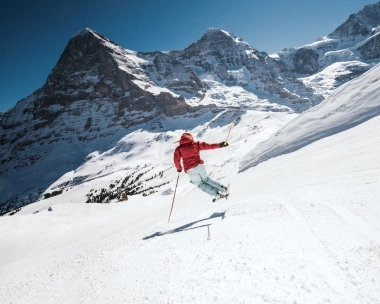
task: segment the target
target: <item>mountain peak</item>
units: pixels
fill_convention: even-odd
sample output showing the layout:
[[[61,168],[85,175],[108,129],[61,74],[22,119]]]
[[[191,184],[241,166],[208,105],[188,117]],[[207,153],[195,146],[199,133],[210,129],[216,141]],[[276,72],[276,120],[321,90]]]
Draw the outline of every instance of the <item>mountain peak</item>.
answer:
[[[362,10],[355,14],[351,14],[347,20],[341,25],[332,33],[327,36],[330,38],[350,38],[358,36],[367,36],[371,33],[372,29],[380,25],[380,1],[379,3],[366,5]]]
[[[80,36],[85,34],[90,33],[96,34],[97,33],[93,30],[89,28],[85,28],[85,29],[80,31],[76,33],[73,37]]]
[[[109,39],[98,33],[96,31],[89,28],[85,28],[85,29],[75,34],[70,40],[86,39],[85,40],[96,38],[94,39],[106,41],[113,43],[114,45],[115,43],[109,40]]]
[[[231,39],[235,41],[236,42],[244,42],[242,38],[239,38],[227,31],[221,29],[215,28],[209,27],[211,28],[208,28],[204,35],[203,35],[201,39],[217,38],[220,39]]]
[[[230,36],[232,35],[228,32],[223,30],[222,30],[218,28],[214,28],[210,27],[206,30],[205,34],[209,34],[207,35],[214,34],[222,34]]]

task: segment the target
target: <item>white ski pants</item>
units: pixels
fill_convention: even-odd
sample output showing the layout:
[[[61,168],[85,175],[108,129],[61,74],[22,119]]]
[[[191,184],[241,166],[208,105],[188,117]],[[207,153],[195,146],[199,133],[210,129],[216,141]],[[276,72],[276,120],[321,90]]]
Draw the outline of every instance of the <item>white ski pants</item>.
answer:
[[[191,183],[195,184],[196,186],[205,192],[211,195],[212,196],[216,196],[217,192],[220,191],[224,191],[223,185],[222,185],[218,182],[211,179],[207,174],[205,166],[202,164],[188,170],[187,172],[189,176]]]

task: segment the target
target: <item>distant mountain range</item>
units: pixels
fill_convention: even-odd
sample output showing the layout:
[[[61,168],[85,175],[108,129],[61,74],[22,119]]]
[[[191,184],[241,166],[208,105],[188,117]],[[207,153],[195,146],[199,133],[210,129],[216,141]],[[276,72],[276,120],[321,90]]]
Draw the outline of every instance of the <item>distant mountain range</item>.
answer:
[[[31,95],[19,101],[13,109],[0,114],[0,213],[6,213],[39,199],[44,190],[61,176],[80,165],[91,152],[108,150],[123,136],[138,129],[160,132],[170,129],[185,129],[181,118],[204,117],[205,122],[211,120],[213,115],[228,108],[238,114],[250,109],[269,111],[302,112],[318,104],[336,88],[368,70],[380,61],[380,3],[365,6],[360,12],[352,15],[331,34],[303,47],[287,49],[272,55],[257,50],[241,39],[224,30],[211,28],[198,40],[183,50],[143,53],[127,50],[91,29],[85,29],[71,38],[56,65],[49,75],[45,84]]]
[[[286,65],[288,69],[294,73],[301,80],[317,94],[322,94],[325,98],[336,88],[348,81],[358,76],[373,67],[373,65],[379,62],[380,56],[380,1],[379,3],[365,6],[362,10],[355,14],[351,14],[345,23],[336,28],[334,32],[325,37],[321,37],[313,43],[297,48],[286,49],[275,54],[275,57]]]

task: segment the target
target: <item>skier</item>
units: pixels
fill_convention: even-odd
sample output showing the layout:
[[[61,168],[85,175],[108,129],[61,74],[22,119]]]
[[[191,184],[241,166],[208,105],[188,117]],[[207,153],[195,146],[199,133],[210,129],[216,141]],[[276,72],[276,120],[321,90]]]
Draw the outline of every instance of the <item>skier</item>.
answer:
[[[229,146],[227,142],[224,142],[211,144],[203,142],[195,141],[190,133],[183,133],[179,142],[181,144],[175,149],[174,156],[174,163],[178,173],[182,171],[181,158],[182,160],[184,171],[189,175],[190,181],[203,191],[215,197],[214,201],[217,199],[228,196],[227,188],[218,182],[213,180],[207,175],[203,160],[200,157],[199,150],[207,150],[220,148]]]

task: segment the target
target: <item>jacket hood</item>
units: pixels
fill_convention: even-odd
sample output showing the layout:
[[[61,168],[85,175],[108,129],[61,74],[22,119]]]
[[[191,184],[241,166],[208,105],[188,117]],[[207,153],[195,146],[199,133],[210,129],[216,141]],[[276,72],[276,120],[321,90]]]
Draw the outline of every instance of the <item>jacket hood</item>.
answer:
[[[191,143],[194,141],[193,136],[189,133],[183,133],[182,137],[181,135],[180,143],[181,145]]]

